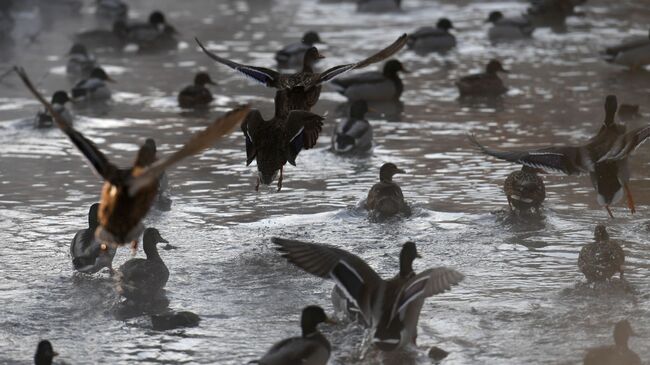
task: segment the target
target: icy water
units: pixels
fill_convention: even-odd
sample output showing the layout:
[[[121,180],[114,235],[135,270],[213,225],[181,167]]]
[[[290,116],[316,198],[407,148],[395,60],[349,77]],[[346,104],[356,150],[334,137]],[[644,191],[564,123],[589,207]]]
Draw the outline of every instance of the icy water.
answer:
[[[414,239],[423,257],[414,264],[417,271],[444,264],[466,274],[465,281],[448,293],[427,299],[420,319],[417,349],[396,359],[383,359],[373,350],[360,361],[362,330],[345,322],[322,329],[334,346],[330,364],[430,364],[426,351],[434,344],[450,352],[444,364],[578,364],[587,347],[610,343],[613,323],[627,317],[640,335],[629,343],[645,361],[650,358],[650,293],[648,253],[650,226],[649,145],[642,146],[631,161],[633,172],[631,184],[638,206],[634,217],[619,203],[612,221],[598,205],[588,177],[545,176],[548,194],[543,219],[533,222],[504,222],[501,212],[507,205],[501,186],[506,175],[519,167],[481,156],[467,144],[466,133],[473,132],[488,145],[506,147],[580,142],[590,137],[602,123],[604,95],[615,93],[621,102],[641,105],[642,113],[650,114],[650,71],[629,72],[600,61],[598,50],[633,34],[648,34],[650,1],[590,1],[579,10],[585,15],[568,19],[564,33],[539,28],[530,42],[490,45],[484,20],[492,9],[512,14],[524,11],[527,3],[405,0],[403,13],[387,15],[357,15],[351,3],[323,4],[310,0],[213,1],[131,0],[132,17],[144,18],[152,9],[163,9],[183,40],[177,50],[159,54],[99,53],[99,60],[115,78],[113,102],[103,110],[76,109],[76,127],[120,165],[129,165],[139,144],[148,136],[157,139],[161,155],[179,147],[190,134],[238,103],[249,102],[271,117],[273,90],[254,85],[198,52],[192,40],[196,35],[223,56],[261,66],[274,66],[273,53],[282,45],[299,39],[305,30],[317,29],[325,41],[323,67],[360,59],[393,41],[399,35],[447,16],[454,22],[459,48],[446,55],[418,56],[405,50],[397,56],[412,73],[405,75],[404,112],[395,117],[372,117],[376,147],[369,158],[340,158],[328,152],[331,133],[345,100],[326,86],[314,112],[329,114],[317,148],[301,153],[297,167],[287,166],[283,191],[276,193],[273,187],[254,192],[255,166],[245,167],[244,140],[238,131],[201,156],[189,160],[169,172],[173,206],[171,212],[152,211],[145,221],[180,249],[161,252],[171,272],[167,288],[171,309],[192,311],[203,317],[199,328],[154,332],[147,317],[117,320],[113,311],[119,300],[105,271],[92,277],[73,274],[68,249],[75,232],[86,227],[88,206],[97,201],[101,185],[60,130],[33,130],[31,119],[39,107],[14,75],[3,78],[0,89],[0,363],[29,364],[39,339],[50,339],[66,364],[181,363],[242,364],[261,356],[275,340],[299,334],[299,313],[304,306],[317,303],[331,313],[330,291],[333,285],[289,266],[272,248],[269,238],[279,236],[338,245],[363,257],[386,278],[396,274],[400,245]],[[3,51],[2,71],[14,64],[24,65],[46,94],[72,86],[63,69],[72,33],[97,26],[91,2],[77,15],[36,12],[27,5],[17,16],[16,47]],[[628,294],[617,288],[587,289],[575,263],[581,246],[591,240],[596,222],[608,223],[611,236],[621,241],[627,255],[626,275],[634,291]],[[407,219],[372,224],[356,206],[377,179],[380,164],[391,161],[409,172],[396,177],[415,213]],[[512,72],[504,78],[511,91],[497,104],[459,103],[453,81],[467,73],[479,71],[491,57],[499,57]],[[183,113],[175,103],[176,92],[191,81],[199,67],[208,70],[219,85],[213,88],[217,102],[204,114]],[[115,268],[131,256],[126,247],[115,256]],[[647,117],[629,121],[630,128],[645,124]]]

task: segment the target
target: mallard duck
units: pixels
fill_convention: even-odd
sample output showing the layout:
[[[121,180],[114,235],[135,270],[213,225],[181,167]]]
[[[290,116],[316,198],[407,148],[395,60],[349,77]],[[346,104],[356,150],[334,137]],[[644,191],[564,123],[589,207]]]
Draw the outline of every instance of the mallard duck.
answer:
[[[169,271],[159,254],[157,247],[157,243],[168,243],[168,241],[162,238],[158,230],[150,227],[144,230],[143,237],[143,248],[147,259],[137,258],[131,259],[122,264],[118,270],[117,281],[117,289],[119,294],[128,299],[136,301],[147,301],[157,298],[169,279]]]
[[[73,125],[73,117],[69,110],[65,106],[65,104],[71,101],[68,95],[65,91],[57,91],[52,95],[51,104],[53,108],[69,125]],[[34,122],[34,126],[37,128],[49,128],[54,126],[54,122],[51,116],[47,110],[39,111],[36,116]]]
[[[305,54],[307,50],[317,44],[322,42],[318,33],[314,31],[308,31],[303,36],[301,42],[288,45],[276,52],[275,59],[277,62],[279,68],[293,68],[302,66]]]
[[[198,72],[195,76],[193,85],[189,85],[180,91],[177,98],[180,108],[193,108],[206,106],[214,100],[211,92],[205,85],[216,85],[211,79],[209,74],[202,72]]]
[[[510,208],[519,212],[524,212],[532,209],[539,210],[546,196],[545,191],[545,187],[543,179],[538,175],[539,169],[523,165],[521,170],[510,173],[506,179],[503,188],[508,200]]]
[[[392,12],[401,10],[401,0],[357,0],[357,11],[360,12],[378,13],[387,12]]]
[[[322,308],[317,306],[307,306],[302,310],[301,322],[302,336],[285,339],[273,345],[261,359],[252,361],[248,364],[271,365],[291,365],[295,364],[314,365],[326,365],[330,356],[331,350],[331,345],[327,339],[317,328],[318,324],[323,323],[335,323],[329,319]]]
[[[456,46],[456,37],[448,31],[453,28],[452,22],[446,18],[440,18],[435,27],[428,26],[419,28],[414,32],[409,35],[408,47],[418,53],[441,52],[447,51]]]
[[[69,55],[66,67],[67,74],[82,77],[89,77],[91,73],[97,66],[95,57],[87,51],[86,47],[83,44],[75,43],[71,48],[68,54]]]
[[[387,217],[399,214],[410,214],[410,209],[406,203],[401,189],[397,183],[393,182],[392,178],[396,174],[401,173],[405,173],[404,169],[399,169],[394,163],[386,163],[381,166],[379,175],[380,181],[372,186],[369,192],[365,203],[366,209],[382,217]]]
[[[96,0],[96,16],[106,18],[113,20],[120,20],[118,19],[126,20],[128,17],[128,5],[121,0]]]
[[[36,352],[34,356],[34,365],[51,365],[54,357],[58,356],[59,354],[53,350],[51,342],[47,340],[43,340],[38,343]]]
[[[72,98],[76,101],[104,101],[111,98],[111,91],[105,82],[115,82],[112,78],[111,79],[101,67],[96,67],[91,72],[89,78],[79,81],[73,88],[71,92]]]
[[[100,226],[95,234],[100,242],[122,245],[129,242],[135,243],[143,229],[141,221],[149,210],[157,194],[159,177],[165,170],[181,160],[213,146],[215,142],[243,120],[249,110],[248,106],[240,107],[217,119],[204,130],[196,134],[178,151],[154,162],[155,158],[155,148],[146,143],[140,148],[132,167],[122,170],[110,162],[94,143],[66,123],[34,87],[23,69],[16,67],[16,71],[32,94],[42,103],[54,118],[57,125],[84,155],[89,164],[104,181],[100,201],[99,218]]]
[[[490,40],[494,41],[530,38],[534,30],[533,25],[529,19],[523,16],[506,18],[500,11],[494,11],[490,13],[486,22],[492,23],[492,27],[488,31],[488,36]]]
[[[508,90],[503,83],[497,73],[502,72],[506,73],[510,72],[504,69],[500,61],[493,59],[486,66],[485,73],[472,74],[461,78],[456,82],[461,97],[470,96],[490,96],[495,97],[505,94]]]
[[[583,365],[641,365],[640,357],[628,347],[628,341],[630,336],[636,336],[628,320],[621,320],[615,325],[613,334],[615,345],[603,346],[589,349],[586,354],[583,361]]]
[[[241,64],[222,58],[207,50],[198,39],[195,39],[205,54],[214,60],[244,74],[256,81],[269,87],[277,89],[275,102],[283,104],[281,117],[286,117],[289,111],[294,110],[310,111],[319,98],[322,84],[330,81],[348,71],[365,67],[371,64],[379,62],[393,55],[405,45],[408,38],[405,33],[389,46],[360,62],[336,66],[319,73],[313,71],[313,63],[323,57],[314,46],[310,48],[305,53],[302,70],[293,74],[283,74],[277,71],[265,68]]]
[[[408,242],[403,245],[400,254],[399,273],[390,280],[383,279],[359,257],[344,250],[332,246],[277,238],[272,238],[272,242],[278,245],[278,249],[289,262],[316,276],[333,280],[345,295],[359,310],[366,324],[374,329],[373,342],[381,351],[392,351],[409,344],[415,344],[419,315],[425,298],[447,291],[462,281],[464,276],[455,270],[443,267],[438,267],[425,270],[418,274],[413,271],[412,264],[419,255],[414,242]]]
[[[611,241],[605,225],[600,224],[595,227],[594,238],[595,242],[587,244],[581,249],[578,260],[578,266],[589,282],[600,282],[611,279],[614,274],[619,273],[622,280],[623,278],[625,255],[623,250],[619,244],[615,241]]]
[[[291,111],[286,118],[278,116],[282,114],[282,104],[276,101],[276,109],[275,116],[266,122],[259,111],[254,109],[250,112],[242,124],[241,128],[246,140],[247,167],[253,160],[257,161],[258,176],[255,188],[258,192],[260,183],[266,185],[270,185],[279,173],[277,192],[281,190],[283,181],[283,167],[288,162],[295,166],[297,156],[302,149],[309,149],[315,146],[322,127],[324,118],[318,115],[309,112],[298,110]]]
[[[177,32],[175,28],[167,23],[164,14],[159,11],[155,11],[150,14],[147,23],[133,23],[128,25],[126,37],[127,42],[136,44],[144,50],[150,50],[162,47],[165,48],[175,46],[177,43],[175,36]]]
[[[471,142],[484,153],[504,160],[529,166],[535,168],[558,171],[570,175],[589,174],[593,185],[597,193],[597,200],[600,205],[605,207],[609,215],[613,218],[610,206],[616,203],[625,195],[627,199],[627,205],[633,214],[635,210],[635,204],[628,185],[630,176],[628,158],[650,135],[650,125],[627,132],[626,126],[615,122],[615,116],[617,108],[617,98],[613,94],[606,97],[605,106],[606,116],[603,124],[597,134],[582,145],[576,146],[558,146],[536,149],[513,151],[500,151],[487,148],[481,145],[474,136],[469,136]]]
[[[350,108],[350,112],[349,117],[342,122],[338,123],[332,136],[332,151],[338,154],[361,154],[366,153],[371,150],[372,146],[373,134],[372,128],[369,122],[365,119],[365,115],[368,111],[368,106],[365,100],[358,100],[353,102]]]
[[[121,50],[126,44],[127,40],[128,28],[127,23],[123,20],[118,20],[113,23],[111,30],[97,29],[90,30],[79,33],[74,36],[75,43],[83,44],[87,47],[91,47],[95,49],[110,48],[117,50]]]
[[[605,57],[606,61],[626,66],[633,69],[639,68],[644,66],[650,64],[650,31],[647,36],[639,36],[628,39],[616,46],[608,47],[605,51]]]
[[[399,72],[403,72],[408,73],[409,71],[404,68],[402,63],[395,58],[386,62],[382,72],[371,71],[332,81],[333,87],[340,93],[352,101],[357,100],[363,100],[371,102],[398,101],[403,91],[403,83],[399,76]]]
[[[88,215],[88,228],[78,231],[73,238],[70,248],[70,254],[73,259],[72,261],[74,269],[79,272],[91,274],[99,271],[106,266],[112,274],[113,273],[112,262],[116,251],[116,247],[110,247],[95,240],[95,231],[99,225],[98,218],[99,203],[95,203],[91,205]]]

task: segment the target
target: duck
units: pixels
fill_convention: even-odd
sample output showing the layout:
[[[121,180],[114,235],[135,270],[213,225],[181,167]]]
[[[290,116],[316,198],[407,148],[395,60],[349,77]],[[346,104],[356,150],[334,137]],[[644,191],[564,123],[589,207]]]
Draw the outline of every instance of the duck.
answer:
[[[616,241],[610,240],[605,224],[598,224],[595,229],[594,234],[594,242],[588,244],[583,247],[579,253],[578,264],[579,269],[585,276],[588,282],[602,282],[610,279],[618,272],[623,281],[625,256],[624,252],[620,245]]]
[[[507,198],[510,209],[516,212],[526,212],[534,209],[538,213],[546,196],[544,180],[537,173],[544,171],[523,164],[521,170],[511,172],[505,180],[503,188]]]
[[[154,50],[157,48],[166,48],[174,46],[177,44],[175,37],[177,33],[176,29],[171,25],[167,23],[164,14],[160,11],[155,11],[150,14],[147,23],[134,23],[128,25],[126,38],[127,42],[137,44],[141,50]]]
[[[488,62],[484,73],[471,74],[460,78],[456,83],[458,89],[461,97],[473,96],[490,97],[497,97],[506,93],[508,89],[498,75],[498,72],[509,73],[509,71],[503,68],[503,66],[499,60],[493,59]]]
[[[302,38],[301,42],[288,45],[276,52],[275,59],[277,62],[279,68],[293,68],[302,66],[305,54],[307,50],[317,44],[323,43],[319,35],[316,31],[311,30],[305,33]]]
[[[151,207],[157,194],[159,177],[168,168],[185,158],[199,153],[212,146],[245,118],[250,108],[246,105],[238,107],[221,117],[214,120],[208,127],[194,135],[181,149],[156,161],[155,147],[148,143],[143,144],[139,150],[132,167],[122,170],[109,161],[107,157],[99,150],[95,144],[65,122],[35,88],[23,68],[16,67],[15,70],[29,91],[41,102],[54,118],[56,124],[79,150],[93,169],[104,181],[99,202],[99,226],[96,232],[97,239],[101,242],[120,246],[130,242],[133,246],[137,246],[137,240],[144,228],[141,222]]]
[[[68,54],[69,56],[66,67],[66,73],[69,75],[83,77],[89,77],[92,71],[98,66],[94,55],[90,54],[85,46],[79,43],[75,43],[71,48]]]
[[[149,227],[143,231],[143,246],[146,258],[134,258],[129,260],[122,264],[118,270],[117,281],[117,289],[119,294],[128,299],[141,302],[157,298],[168,281],[169,275],[169,271],[159,254],[157,247],[157,243],[168,243],[168,241],[161,237],[160,232],[155,228]]]
[[[317,328],[320,323],[324,323],[335,324],[333,320],[329,319],[324,310],[318,306],[308,306],[303,309],[301,317],[301,327],[302,333],[301,337],[294,337],[283,340],[274,344],[261,359],[251,361],[249,364],[270,365],[285,365],[294,364],[317,365],[326,365],[329,359],[331,352],[331,346],[328,340]]]
[[[99,67],[95,67],[91,72],[88,78],[80,81],[73,87],[71,92],[72,98],[76,101],[86,101],[90,102],[99,101],[106,101],[111,99],[111,91],[106,83],[107,82],[116,82],[107,75],[103,68]]]
[[[73,125],[73,117],[69,110],[64,105],[71,101],[67,92],[60,90],[55,92],[52,96],[51,100],[51,104],[53,108],[69,125]],[[51,116],[47,110],[43,110],[38,112],[34,120],[34,124],[35,128],[49,128],[54,126],[54,122]]]
[[[36,352],[34,356],[34,365],[51,365],[54,357],[58,356],[59,354],[53,350],[53,346],[49,340],[42,340],[38,343]]]
[[[575,7],[581,5],[587,1],[585,0],[531,0],[530,5],[527,10],[527,15],[532,17],[563,18],[575,14]]]
[[[96,0],[96,16],[113,20],[126,20],[128,17],[128,5],[121,0]]]
[[[627,204],[632,214],[636,212],[634,200],[629,187],[630,171],[628,158],[650,135],[650,125],[638,128],[628,132],[626,126],[615,121],[617,106],[617,99],[615,95],[607,95],[605,102],[605,119],[597,134],[582,145],[574,146],[555,146],[538,149],[529,149],[506,151],[501,151],[487,148],[480,144],[474,136],[469,136],[470,142],[485,154],[507,161],[545,170],[550,170],[559,172],[569,175],[589,174],[594,188],[597,194],[597,202],[605,208],[610,217],[614,218],[610,206],[617,203],[625,195],[627,199]]]
[[[650,30],[647,36],[639,36],[630,38],[619,44],[609,47],[605,51],[605,60],[608,62],[626,66],[632,69],[638,69],[646,65],[650,64]]]
[[[357,12],[375,13],[394,12],[401,10],[401,0],[357,0]]]
[[[332,81],[332,85],[336,91],[345,96],[351,101],[360,100],[364,100],[368,102],[382,102],[399,101],[404,88],[403,83],[399,76],[399,72],[409,73],[400,61],[395,59],[391,59],[385,63],[382,72],[372,71],[350,76]]]
[[[632,350],[628,346],[629,337],[638,335],[633,330],[629,321],[624,319],[616,323],[614,329],[613,334],[615,345],[602,346],[589,349],[585,355],[583,361],[583,365],[641,365],[640,357]]]
[[[151,315],[152,327],[154,330],[161,331],[189,327],[196,327],[202,319],[197,314],[187,311],[180,311],[178,312],[169,311]]]
[[[410,215],[410,209],[406,203],[401,189],[399,185],[393,181],[393,175],[400,173],[405,173],[405,170],[398,168],[394,163],[386,163],[381,166],[379,175],[380,181],[372,186],[368,194],[365,204],[366,209],[381,217],[387,217],[399,214]]]
[[[369,122],[364,118],[369,109],[366,101],[362,100],[358,100],[351,103],[349,117],[337,125],[332,136],[332,151],[337,154],[345,155],[362,154],[369,152],[372,148],[373,132],[372,127]]]
[[[95,203],[90,206],[88,217],[88,229],[78,230],[73,239],[70,248],[70,254],[73,259],[73,266],[76,271],[89,274],[96,273],[106,266],[110,273],[113,274],[112,262],[116,251],[115,247],[108,247],[95,239],[95,232],[99,224],[98,217],[99,203]]]
[[[282,188],[284,165],[288,162],[296,167],[296,158],[302,149],[310,149],[315,146],[323,125],[324,118],[313,113],[300,110],[292,110],[286,118],[280,116],[283,112],[283,104],[276,100],[274,117],[269,120],[264,120],[259,110],[252,109],[240,127],[246,140],[246,163],[248,167],[253,160],[257,161],[258,176],[255,190],[259,191],[260,184],[269,185],[273,182],[279,173],[277,188],[278,193]]]
[[[316,47],[309,48],[305,53],[302,70],[292,74],[286,74],[266,68],[241,64],[218,56],[207,50],[197,38],[194,39],[205,54],[217,62],[227,66],[268,87],[276,89],[275,103],[281,102],[283,106],[281,110],[281,117],[286,117],[291,110],[297,110],[310,111],[320,97],[321,85],[351,70],[363,68],[374,63],[380,62],[398,52],[406,43],[408,36],[404,34],[387,47],[373,55],[359,62],[335,66],[319,73],[314,71],[313,66],[316,61],[323,58]]]
[[[111,30],[101,29],[94,29],[81,32],[76,34],[74,38],[75,43],[83,44],[87,47],[91,47],[94,49],[103,49],[108,48],[116,50],[122,50],[127,42],[128,26],[125,20],[116,20],[113,24]]]
[[[526,17],[521,16],[519,17],[511,17],[507,18],[499,11],[494,11],[490,13],[486,22],[492,23],[492,27],[488,31],[488,38],[492,41],[512,40],[530,38],[534,31],[534,27],[531,21]]]
[[[440,18],[435,27],[428,26],[419,28],[414,32],[409,35],[409,40],[407,44],[408,48],[413,50],[418,53],[440,52],[444,52],[448,51],[456,46],[456,38],[450,31],[453,27],[453,23],[447,18]]]
[[[364,321],[373,331],[373,344],[382,351],[394,351],[416,342],[417,334],[417,323],[425,298],[448,291],[463,280],[464,276],[456,270],[444,267],[431,268],[416,274],[412,267],[413,261],[420,256],[414,243],[409,241],[402,245],[400,252],[399,273],[389,280],[381,278],[362,258],[344,250],[330,245],[305,242],[274,237],[272,241],[282,256],[290,263],[315,276],[333,280],[346,297],[358,310]]]
[[[194,108],[207,106],[209,104],[214,100],[212,94],[206,85],[216,85],[216,83],[212,81],[209,74],[205,72],[198,72],[195,76],[193,85],[188,85],[180,91],[177,98],[180,108]]]

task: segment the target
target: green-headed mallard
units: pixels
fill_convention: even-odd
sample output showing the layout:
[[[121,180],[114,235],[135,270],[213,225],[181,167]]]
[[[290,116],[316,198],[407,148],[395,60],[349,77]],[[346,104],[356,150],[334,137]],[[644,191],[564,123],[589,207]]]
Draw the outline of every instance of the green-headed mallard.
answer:
[[[80,81],[73,87],[71,92],[72,98],[76,101],[104,101],[111,98],[111,91],[105,82],[114,82],[114,80],[108,76],[102,67],[96,67],[91,72],[88,78]]]
[[[69,125],[73,125],[73,117],[69,110],[64,106],[71,101],[67,93],[60,90],[55,92],[52,96],[51,100],[51,104],[53,108]],[[49,128],[54,126],[54,121],[52,117],[47,110],[43,110],[38,112],[35,118],[34,123],[35,128]]]
[[[408,73],[401,62],[395,59],[386,62],[382,72],[374,71],[366,72],[332,81],[332,85],[337,91],[352,101],[359,100],[363,100],[371,102],[399,101],[404,88],[403,82],[399,76],[400,72]]]
[[[508,71],[504,69],[500,61],[493,59],[486,65],[486,69],[484,73],[471,74],[460,78],[456,83],[461,97],[468,96],[482,96],[493,97],[503,95],[508,91],[503,82],[498,76],[498,72],[508,73]]]
[[[216,85],[207,73],[203,72],[199,72],[195,76],[193,84],[185,87],[179,93],[177,98],[179,106],[182,108],[190,108],[205,107],[213,101],[213,97],[211,92],[205,85]]]
[[[346,155],[363,154],[368,152],[372,149],[373,133],[372,127],[365,117],[365,115],[368,111],[368,106],[365,100],[358,100],[351,103],[349,117],[337,124],[332,135],[332,152],[339,154]]]
[[[583,365],[641,365],[640,357],[628,347],[628,341],[630,336],[636,336],[628,320],[622,320],[615,324],[613,335],[615,343],[614,345],[602,346],[589,349],[586,354],[583,360]]]
[[[594,238],[595,242],[586,245],[580,250],[578,261],[578,266],[589,282],[601,282],[610,279],[615,273],[620,273],[620,278],[623,279],[625,256],[623,249],[618,242],[611,240],[604,224],[600,224],[595,227]]]
[[[314,31],[308,31],[303,36],[301,42],[295,43],[288,45],[276,52],[275,59],[277,62],[279,68],[291,68],[303,66],[305,52],[316,44],[323,43],[318,33]]]
[[[444,52],[449,50],[456,46],[456,38],[449,30],[454,28],[452,22],[447,18],[440,18],[435,27],[429,26],[420,28],[409,35],[408,48],[413,50],[417,53]]]
[[[34,365],[51,365],[54,357],[58,356],[59,354],[53,350],[53,347],[50,341],[46,340],[43,340],[38,343],[36,352],[34,356]]]
[[[538,175],[539,169],[523,165],[521,170],[510,173],[504,183],[504,191],[507,197],[510,208],[520,212],[528,211],[532,209],[539,210],[546,196],[545,191],[545,187],[543,179]]]
[[[394,175],[400,173],[405,173],[404,169],[399,169],[394,163],[385,163],[380,169],[379,177],[380,181],[372,186],[368,194],[365,205],[368,210],[382,217],[392,216],[398,214],[410,214],[410,209],[406,203],[400,186],[392,180]]]
[[[92,274],[97,272],[106,266],[112,274],[113,270],[112,265],[113,258],[116,252],[116,248],[108,246],[96,240],[95,235],[96,230],[99,225],[98,219],[99,203],[95,203],[90,206],[88,217],[88,228],[78,231],[73,238],[70,248],[70,252],[74,269],[79,272]]]

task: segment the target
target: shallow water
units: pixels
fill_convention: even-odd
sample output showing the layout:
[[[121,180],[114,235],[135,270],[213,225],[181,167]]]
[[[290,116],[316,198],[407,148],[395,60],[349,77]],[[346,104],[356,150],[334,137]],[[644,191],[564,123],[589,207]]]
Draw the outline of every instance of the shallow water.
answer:
[[[273,66],[273,53],[282,45],[299,38],[307,29],[317,29],[325,41],[323,67],[356,60],[393,41],[398,35],[447,15],[454,23],[459,47],[446,55],[419,56],[404,50],[398,57],[412,73],[405,75],[404,111],[399,117],[372,117],[376,147],[369,158],[341,158],[329,153],[330,136],[345,99],[326,87],[314,111],[329,116],[316,149],[301,153],[297,167],[287,166],[282,193],[271,187],[254,192],[255,166],[246,167],[242,135],[238,131],[207,152],[169,171],[173,207],[169,212],[152,211],[145,221],[180,249],[161,253],[171,272],[167,288],[171,309],[194,311],[203,318],[198,328],[163,332],[153,331],[147,317],[118,321],[112,312],[119,300],[106,273],[90,277],[73,274],[67,248],[76,230],[85,228],[88,207],[97,200],[101,184],[60,131],[31,129],[31,119],[39,107],[14,75],[0,82],[0,306],[0,363],[30,363],[38,339],[49,338],[66,363],[202,363],[241,364],[261,356],[274,341],[297,333],[300,308],[315,303],[331,311],[330,284],[287,265],[272,248],[269,237],[280,236],[339,245],[363,257],[385,277],[395,275],[400,244],[413,239],[424,257],[415,264],[416,270],[441,265],[458,268],[467,278],[450,292],[428,299],[421,315],[417,350],[391,363],[429,364],[425,353],[432,344],[451,352],[444,364],[579,364],[586,347],[609,343],[614,322],[628,317],[639,336],[630,342],[642,359],[650,359],[650,289],[646,248],[650,231],[649,145],[641,147],[631,162],[637,214],[632,216],[620,202],[611,221],[598,205],[588,177],[545,176],[548,194],[543,219],[536,222],[509,222],[501,219],[507,204],[500,185],[515,166],[478,155],[467,143],[465,133],[475,132],[486,145],[508,147],[580,142],[591,136],[602,122],[604,95],[616,93],[620,102],[640,104],[643,113],[650,113],[650,71],[630,72],[602,62],[597,51],[632,34],[647,34],[650,1],[588,1],[582,17],[568,18],[565,34],[538,28],[532,42],[492,45],[487,41],[484,20],[490,10],[504,9],[513,14],[525,10],[524,2],[404,1],[404,13],[387,15],[357,15],[351,3],[320,4],[313,0],[189,1],[131,0],[133,15],[142,18],[154,8],[163,9],[183,40],[178,49],[160,54],[101,53],[97,56],[116,80],[113,102],[102,110],[77,109],[75,126],[120,165],[129,164],[143,138],[155,137],[162,155],[179,147],[189,134],[238,103],[248,102],[271,116],[273,91],[254,85],[196,51],[192,40],[195,35],[223,56],[261,66]],[[15,32],[16,46],[5,52],[0,72],[15,64],[23,65],[46,93],[72,86],[62,69],[72,33],[96,26],[90,3],[78,17],[22,9]],[[606,222],[627,253],[626,275],[635,293],[624,293],[619,288],[585,289],[575,262],[581,245],[590,241],[596,222]],[[415,213],[410,219],[373,223],[355,207],[378,177],[378,167],[389,160],[409,172],[396,177]],[[511,91],[498,103],[459,103],[453,81],[464,74],[479,71],[492,56],[500,58],[511,73],[504,78]],[[176,106],[175,93],[190,82],[197,68],[206,68],[217,82],[214,107],[203,115],[183,112]],[[333,344],[332,364],[378,363],[378,354],[371,351],[363,362],[358,360],[363,332],[355,326],[346,323],[322,328]],[[125,247],[116,254],[115,267],[131,256]],[[644,124],[647,117],[628,122],[631,128]],[[37,34],[34,44],[25,36]]]

